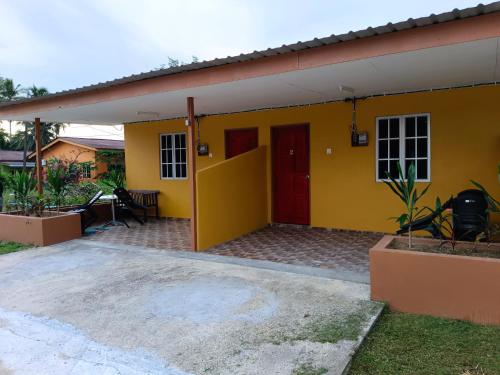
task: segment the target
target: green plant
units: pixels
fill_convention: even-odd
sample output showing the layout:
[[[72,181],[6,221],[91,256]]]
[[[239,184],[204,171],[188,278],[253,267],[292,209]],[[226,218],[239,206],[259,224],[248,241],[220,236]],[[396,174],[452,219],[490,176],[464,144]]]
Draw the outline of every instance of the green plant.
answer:
[[[64,197],[67,191],[68,183],[67,169],[63,164],[56,162],[49,162],[47,167],[46,174],[46,179],[50,197],[52,202],[54,203],[57,209],[57,212],[59,212]]]
[[[408,224],[408,235],[409,241],[408,245],[410,249],[413,247],[412,236],[412,226],[415,221],[423,217],[422,213],[428,208],[425,207],[420,209],[417,207],[417,203],[428,190],[430,185],[426,186],[423,191],[419,194],[415,185],[416,176],[416,172],[414,164],[412,164],[408,167],[406,180],[400,164],[398,162],[398,178],[396,179],[392,177],[388,172],[387,175],[388,180],[383,182],[398,196],[405,206],[405,212],[398,217],[394,218],[399,224],[402,227]]]
[[[485,189],[483,185],[475,181],[471,180],[470,182],[477,188],[482,191],[488,203],[487,212],[491,214],[500,214],[500,203]],[[475,241],[482,241],[484,240],[489,241],[500,233],[500,225],[496,223],[489,221],[486,226],[486,230],[477,237]],[[500,171],[500,164],[499,166],[499,173]]]
[[[32,202],[32,198],[34,194],[36,185],[36,180],[30,172],[22,171],[17,171],[13,174],[7,177],[7,187],[13,192],[14,198],[14,202],[10,204],[15,207],[16,211],[20,212],[27,216],[29,216],[31,212]]]
[[[453,224],[453,220],[455,215],[449,211],[444,209],[439,197],[437,197],[435,203],[435,209],[429,209],[435,217],[433,220],[433,224],[438,233],[440,242],[439,248],[441,249],[444,245],[444,244],[449,243],[453,252],[454,252],[456,247],[457,241],[456,235]]]
[[[86,181],[82,181],[78,183],[72,183],[68,185],[67,193],[65,196],[64,204],[71,205],[82,204],[86,202],[96,194],[101,188],[95,183]]]
[[[123,170],[119,169],[115,169],[103,174],[100,178],[101,182],[109,187],[113,189],[120,187],[125,187],[125,174]]]

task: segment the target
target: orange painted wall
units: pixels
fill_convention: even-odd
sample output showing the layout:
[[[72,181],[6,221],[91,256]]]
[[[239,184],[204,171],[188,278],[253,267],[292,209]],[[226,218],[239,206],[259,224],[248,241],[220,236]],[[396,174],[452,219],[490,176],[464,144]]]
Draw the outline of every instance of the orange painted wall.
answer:
[[[95,179],[99,174],[107,172],[107,167],[106,163],[100,162],[96,162],[96,152],[83,147],[63,142],[59,142],[50,147],[42,152],[42,159],[48,160],[53,157],[64,160],[75,160],[80,163],[89,162],[95,163],[96,169],[91,171],[92,179]]]
[[[311,177],[311,226],[392,232],[396,229],[396,224],[387,218],[399,215],[404,208],[387,187],[375,180],[375,120],[377,116],[430,113],[431,129],[431,188],[423,204],[432,206],[437,195],[443,199],[471,187],[470,178],[479,181],[500,200],[500,187],[497,174],[497,166],[500,160],[500,86],[485,86],[480,87],[375,97],[358,102],[358,128],[369,132],[369,146],[353,148],[350,144],[351,105],[344,102],[203,117],[200,121],[201,141],[209,144],[212,156],[197,157],[197,167],[200,169],[224,160],[224,130],[231,128],[259,127],[259,145],[267,145],[267,177],[268,221],[271,221],[271,206],[270,128],[277,125],[310,123]],[[162,216],[189,217],[189,188],[187,180],[159,180],[159,134],[186,130],[183,119],[173,120],[131,124],[125,125],[126,159],[128,186],[132,188],[153,188],[161,191],[160,200]],[[327,156],[325,148],[333,148],[333,153]],[[426,185],[419,183],[419,189]],[[225,210],[221,206],[220,215]]]

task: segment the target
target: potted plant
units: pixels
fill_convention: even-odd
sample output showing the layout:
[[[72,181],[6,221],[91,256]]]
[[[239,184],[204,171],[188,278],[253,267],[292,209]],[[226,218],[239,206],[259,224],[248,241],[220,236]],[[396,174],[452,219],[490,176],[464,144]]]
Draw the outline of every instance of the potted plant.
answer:
[[[491,233],[482,233],[475,242],[460,241],[455,233],[453,212],[445,209],[438,197],[434,209],[427,208],[432,214],[432,225],[440,234],[436,239],[411,236],[411,241],[404,237],[385,235],[370,251],[371,299],[387,302],[393,310],[468,320],[483,324],[500,324],[500,244],[491,242]],[[424,212],[422,208],[417,208],[418,199],[423,194],[418,194],[410,178],[413,174],[409,171],[408,180],[402,183],[401,171],[399,181],[391,180],[391,189],[405,204],[405,212],[398,218],[399,222],[408,225],[409,217],[418,218]],[[472,184],[482,191],[488,203],[488,213],[498,212],[499,203],[478,182]],[[490,226],[485,232],[492,231]]]
[[[24,171],[16,172],[7,178],[6,183],[7,187],[13,193],[11,201],[7,202],[11,211],[0,214],[0,240],[17,242],[21,243],[39,245],[48,245],[65,241],[72,239],[79,238],[81,234],[80,223],[80,215],[69,213],[50,212],[45,210],[48,201],[47,197],[38,193],[35,188],[37,182],[31,173]],[[49,192],[49,198],[55,193]]]

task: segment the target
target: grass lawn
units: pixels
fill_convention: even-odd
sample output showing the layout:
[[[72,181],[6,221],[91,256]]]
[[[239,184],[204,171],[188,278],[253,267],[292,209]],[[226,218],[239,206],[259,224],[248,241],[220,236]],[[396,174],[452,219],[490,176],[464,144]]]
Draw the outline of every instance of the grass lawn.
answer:
[[[0,255],[3,255],[8,253],[15,252],[29,248],[30,246],[22,244],[11,242],[6,242],[0,241]]]
[[[386,310],[377,323],[354,358],[349,375],[369,374],[371,375],[382,374],[442,375],[447,374],[459,375],[500,374],[500,327],[482,326],[462,321],[391,312]]]

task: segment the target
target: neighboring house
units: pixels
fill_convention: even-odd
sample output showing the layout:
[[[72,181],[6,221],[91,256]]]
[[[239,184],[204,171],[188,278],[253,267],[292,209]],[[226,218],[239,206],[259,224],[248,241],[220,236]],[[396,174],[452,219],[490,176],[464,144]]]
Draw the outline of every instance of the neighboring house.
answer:
[[[0,150],[0,165],[8,168],[12,170],[23,169],[23,151]],[[26,163],[26,167],[30,169],[34,168],[35,162],[30,161]]]
[[[81,163],[82,179],[94,180],[100,175],[118,166],[124,167],[124,141],[120,140],[97,139],[70,137],[59,137],[42,148],[42,165],[46,165],[47,161],[53,158]],[[29,156],[31,160],[37,156],[32,152]]]
[[[0,105],[0,119],[33,121],[35,117],[47,121],[112,124],[125,123],[127,182],[129,188],[159,190],[161,216],[191,218],[193,248],[202,249],[249,232],[271,223],[287,223],[318,227],[393,232],[397,226],[391,218],[403,212],[402,204],[383,183],[387,172],[396,177],[398,161],[405,167],[416,163],[419,190],[432,183],[432,188],[422,204],[432,206],[437,195],[444,199],[471,186],[469,179],[480,181],[495,197],[500,198],[496,167],[500,159],[500,33],[500,5],[498,1],[492,4],[381,26],[245,54],[141,74],[55,94]]]

